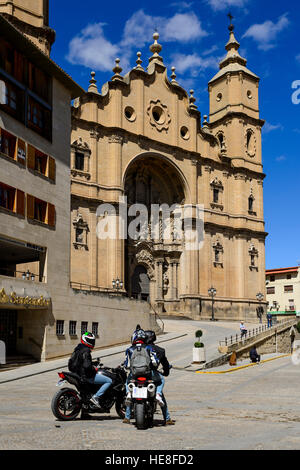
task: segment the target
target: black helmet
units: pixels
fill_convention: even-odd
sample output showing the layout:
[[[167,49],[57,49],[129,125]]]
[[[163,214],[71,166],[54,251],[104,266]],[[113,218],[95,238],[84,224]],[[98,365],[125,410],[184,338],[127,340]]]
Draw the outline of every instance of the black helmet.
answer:
[[[94,348],[95,344],[95,335],[89,332],[85,332],[82,336],[81,339],[81,343],[91,348]]]
[[[156,333],[154,331],[150,330],[146,330],[145,332],[146,336],[146,342],[147,344],[151,344],[155,342],[156,340]]]
[[[137,344],[138,343],[146,343],[146,335],[144,331],[145,330],[140,329],[140,330],[135,331],[132,336],[131,341],[133,345]]]

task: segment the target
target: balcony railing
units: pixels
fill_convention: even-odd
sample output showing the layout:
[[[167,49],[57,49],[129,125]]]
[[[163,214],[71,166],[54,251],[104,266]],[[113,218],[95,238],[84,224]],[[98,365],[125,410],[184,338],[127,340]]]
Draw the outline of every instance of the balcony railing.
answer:
[[[11,277],[24,280],[24,281],[41,282],[45,282],[45,276],[42,276],[38,274],[32,273],[28,271],[21,271],[10,269],[4,268],[0,268],[0,276]]]

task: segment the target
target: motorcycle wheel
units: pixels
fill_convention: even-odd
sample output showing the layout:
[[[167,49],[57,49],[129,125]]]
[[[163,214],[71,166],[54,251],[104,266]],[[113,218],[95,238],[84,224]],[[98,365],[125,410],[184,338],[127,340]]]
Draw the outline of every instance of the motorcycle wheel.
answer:
[[[136,425],[137,429],[145,429],[146,427],[145,405],[145,404],[146,403],[136,403],[135,406],[135,415]]]
[[[79,396],[75,389],[66,388],[59,391],[53,396],[51,404],[51,408],[54,415],[57,419],[64,421],[68,421],[73,420],[77,417],[81,410],[81,401]]]
[[[124,402],[125,400],[125,396],[123,400],[117,400],[115,404],[115,408],[118,415],[121,419],[123,419],[125,418],[126,406]]]

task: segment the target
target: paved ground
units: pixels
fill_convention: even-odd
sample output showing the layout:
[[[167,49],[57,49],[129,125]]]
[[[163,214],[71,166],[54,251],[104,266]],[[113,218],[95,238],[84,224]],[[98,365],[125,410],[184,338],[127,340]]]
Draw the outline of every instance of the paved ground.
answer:
[[[155,418],[155,428],[144,431],[138,431],[133,424],[127,425],[123,424],[114,411],[109,415],[98,416],[88,421],[77,420],[67,423],[57,421],[52,414],[50,407],[51,398],[56,391],[57,371],[51,370],[25,378],[29,365],[17,371],[21,379],[5,382],[12,379],[12,372],[0,372],[0,450],[30,450],[47,449],[51,450],[118,449],[134,450],[147,449],[163,450],[220,449],[300,449],[300,414],[299,391],[300,366],[293,365],[289,357],[282,357],[259,365],[238,370],[231,373],[202,374],[181,369],[191,362],[194,329],[202,328],[204,332],[203,340],[207,345],[209,355],[213,353],[213,344],[227,335],[229,331],[238,331],[238,324],[204,323],[182,320],[166,320],[166,330],[170,333],[163,338],[170,340],[163,343],[170,361],[175,367],[166,382],[165,391],[172,417],[176,420],[176,425],[171,427],[163,427],[160,413]],[[124,354],[114,347],[115,355],[105,358],[105,364],[114,366],[121,362]],[[43,366],[54,369],[60,365],[55,360]],[[105,350],[101,353],[102,358],[109,351]],[[181,335],[185,335],[177,339],[170,339]]]

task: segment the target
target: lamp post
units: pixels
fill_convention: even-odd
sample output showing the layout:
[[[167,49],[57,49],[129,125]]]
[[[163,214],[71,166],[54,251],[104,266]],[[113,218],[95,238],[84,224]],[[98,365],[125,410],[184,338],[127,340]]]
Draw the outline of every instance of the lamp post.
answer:
[[[123,281],[118,278],[117,279],[113,279],[112,283],[113,289],[117,290],[117,292],[121,289],[123,288]]]
[[[209,289],[208,290],[208,294],[211,296],[212,300],[212,312],[211,321],[215,321],[214,314],[214,296],[215,296],[217,291],[216,290],[213,286]]]
[[[259,313],[260,323],[262,323],[262,310],[261,303],[264,298],[264,295],[260,292],[258,293],[257,293],[256,297],[259,302]]]

